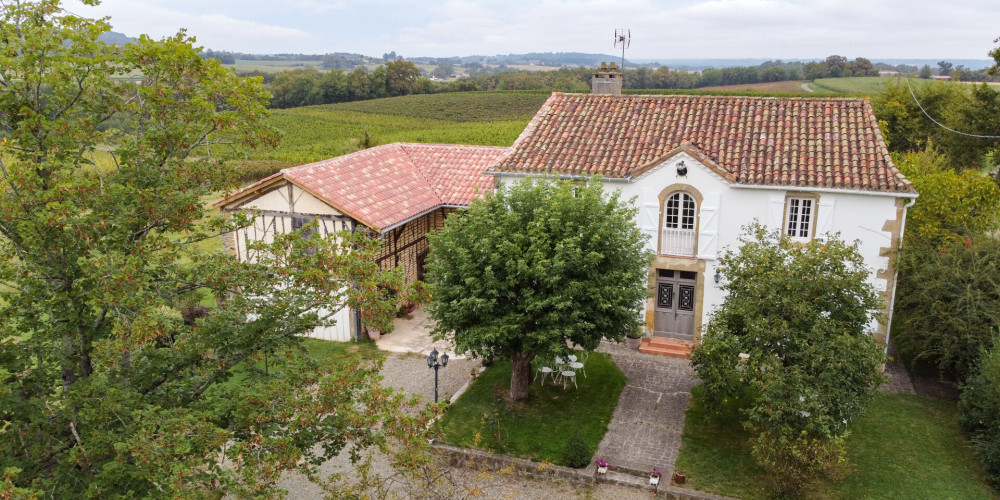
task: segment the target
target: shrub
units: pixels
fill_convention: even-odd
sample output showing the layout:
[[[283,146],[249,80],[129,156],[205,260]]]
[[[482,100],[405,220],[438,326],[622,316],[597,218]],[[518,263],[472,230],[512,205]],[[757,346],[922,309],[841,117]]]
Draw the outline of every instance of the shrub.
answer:
[[[991,349],[982,351],[977,367],[968,379],[964,387],[959,404],[959,423],[964,432],[968,434],[975,450],[982,463],[988,478],[995,485],[1000,485],[1000,333],[993,336]]]
[[[985,236],[967,245],[957,244],[942,248],[925,244],[907,246],[901,255],[899,292],[897,296],[897,307],[903,314],[896,342],[905,359],[915,368],[930,366],[936,367],[942,375],[954,376],[960,381],[969,376],[982,349],[988,347],[996,327],[1000,322],[1000,283],[996,278],[1000,273],[1000,240]]]
[[[783,495],[798,491],[810,478],[826,475],[844,460],[843,442],[850,421],[862,415],[883,378],[878,369],[885,359],[881,346],[868,331],[868,325],[880,304],[868,280],[868,272],[856,247],[835,237],[800,245],[754,224],[741,239],[740,249],[728,251],[720,258],[719,271],[725,279],[721,288],[728,294],[708,324],[700,345],[692,354],[692,365],[704,385],[706,410],[721,412],[730,398],[749,398],[748,405],[741,413],[742,424],[752,435],[753,456],[774,478],[776,490]]]
[[[566,449],[566,463],[569,467],[576,468],[580,468],[586,466],[590,463],[590,454],[585,443],[580,435],[579,431],[575,431],[568,441]]]
[[[814,438],[805,433],[796,436],[778,431],[760,433],[751,440],[752,453],[759,463],[767,470],[772,472],[768,477],[775,492],[783,496],[796,496],[800,494],[803,486],[808,480],[818,477],[827,477],[840,470],[839,466],[847,462],[845,442],[848,432],[834,438]]]

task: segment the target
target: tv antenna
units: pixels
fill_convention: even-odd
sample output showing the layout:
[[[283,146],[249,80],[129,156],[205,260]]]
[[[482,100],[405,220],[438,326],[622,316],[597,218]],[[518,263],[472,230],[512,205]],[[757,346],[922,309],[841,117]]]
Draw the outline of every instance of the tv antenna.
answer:
[[[630,43],[630,29],[616,29],[615,34],[614,47],[621,47],[622,53],[621,67],[621,71],[624,71],[624,59],[625,49],[629,47]]]

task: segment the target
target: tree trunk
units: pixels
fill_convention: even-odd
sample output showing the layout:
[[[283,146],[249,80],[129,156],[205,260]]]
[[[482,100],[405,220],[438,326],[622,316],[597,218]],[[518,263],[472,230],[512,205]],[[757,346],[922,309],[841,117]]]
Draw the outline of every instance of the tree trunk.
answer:
[[[512,370],[510,392],[510,399],[515,401],[520,400],[525,400],[528,396],[528,388],[532,380],[531,362],[535,356],[533,353],[526,353],[518,351],[511,356]]]

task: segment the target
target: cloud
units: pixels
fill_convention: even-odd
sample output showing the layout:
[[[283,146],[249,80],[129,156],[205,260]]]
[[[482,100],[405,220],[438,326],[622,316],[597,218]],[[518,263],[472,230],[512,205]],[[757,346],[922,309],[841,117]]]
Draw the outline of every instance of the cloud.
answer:
[[[405,56],[436,56],[569,51],[614,54],[612,38],[615,28],[631,28],[633,42],[626,57],[651,59],[700,58],[821,58],[833,54],[854,57],[984,58],[999,33],[994,21],[1000,17],[1000,4],[994,0],[964,0],[958,3],[923,0],[485,0],[278,0],[268,3],[227,0],[200,1],[196,0],[108,0],[97,15],[111,15],[116,30],[132,35],[145,32],[157,37],[169,35],[184,26],[204,45],[216,49],[266,53],[285,52],[318,53],[342,51],[376,55],[393,50]]]
[[[191,12],[162,7],[145,2],[130,0],[110,0],[88,12],[88,7],[69,8],[70,10],[84,15],[111,16],[112,29],[130,36],[146,34],[154,38],[171,36],[181,29],[186,29],[189,35],[195,36],[198,44],[210,48],[262,53],[291,52],[300,51],[302,47],[314,44],[319,37],[306,31],[297,28],[263,23],[236,17],[227,13]]]

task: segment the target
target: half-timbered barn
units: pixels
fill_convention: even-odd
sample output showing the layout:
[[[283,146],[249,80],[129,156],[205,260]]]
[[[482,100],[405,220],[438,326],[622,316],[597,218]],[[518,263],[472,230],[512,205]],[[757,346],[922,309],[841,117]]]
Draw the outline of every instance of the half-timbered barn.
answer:
[[[250,244],[256,241],[272,242],[275,234],[293,232],[315,219],[319,236],[334,237],[338,231],[368,230],[381,239],[382,245],[376,260],[386,269],[402,266],[408,284],[422,277],[424,260],[428,251],[427,233],[442,227],[445,217],[493,188],[494,178],[482,173],[509,152],[509,148],[479,146],[395,143],[376,147],[334,158],[282,170],[240,190],[214,204],[227,212],[245,211],[255,214],[253,224],[224,236],[224,248],[244,261],[254,261],[259,257]],[[346,340],[357,335],[358,325],[354,314],[345,308],[337,314],[335,326],[313,332],[313,336],[334,340]]]

